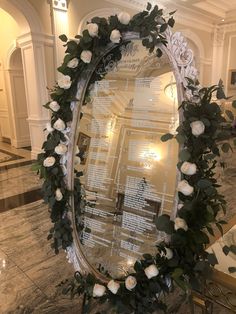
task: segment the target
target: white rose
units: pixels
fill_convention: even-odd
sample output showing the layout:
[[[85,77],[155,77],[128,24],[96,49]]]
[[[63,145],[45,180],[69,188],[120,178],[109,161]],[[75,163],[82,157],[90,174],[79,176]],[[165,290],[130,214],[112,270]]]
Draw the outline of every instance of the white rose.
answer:
[[[56,160],[55,159],[52,155],[51,157],[47,157],[43,162],[44,167],[50,167],[54,165]]]
[[[186,231],[188,230],[188,227],[186,221],[184,219],[177,217],[175,220],[174,228],[175,230],[182,229]]]
[[[183,174],[190,175],[190,176],[196,174],[197,170],[197,167],[195,163],[191,163],[186,161],[182,164],[181,169],[181,171]]]
[[[61,188],[57,188],[55,192],[55,198],[57,201],[61,201],[63,197],[63,195],[60,189]]]
[[[53,126],[54,128],[55,129],[59,131],[63,131],[66,127],[64,121],[59,118],[60,119],[57,119]]]
[[[205,126],[203,122],[201,121],[195,121],[190,124],[192,130],[192,134],[197,137],[204,133],[205,129]]]
[[[49,108],[55,112],[57,112],[60,108],[60,106],[57,101],[52,101],[51,103],[50,101]]]
[[[134,289],[137,284],[137,282],[136,278],[132,276],[128,276],[125,281],[125,285],[126,289],[132,291],[130,290]]]
[[[179,182],[178,185],[177,190],[186,196],[188,196],[192,194],[194,190],[194,188],[190,185],[189,184],[186,180],[183,180]]]
[[[59,79],[58,78],[58,83],[59,87],[65,89],[69,89],[71,86],[72,82],[70,76],[66,75],[61,75]]]
[[[159,271],[157,267],[155,266],[157,265],[152,264],[154,265],[151,265],[144,269],[144,271],[148,279],[150,279],[157,276],[159,273]]]
[[[114,294],[118,294],[117,293],[120,287],[120,284],[119,283],[114,281],[115,280],[111,280],[111,282],[110,280],[107,286],[110,291]]]
[[[128,25],[130,21],[131,17],[130,17],[129,13],[125,12],[120,12],[118,15],[118,20],[119,20],[121,24]]]
[[[98,36],[98,25],[95,23],[90,23],[87,25],[87,29],[89,33],[89,34],[91,37],[95,37]]]
[[[85,63],[90,63],[92,58],[92,52],[88,50],[83,50],[80,56],[81,60]]]
[[[93,290],[93,297],[102,297],[104,295],[106,290],[105,286],[99,284],[95,284]]]
[[[74,58],[72,59],[68,62],[67,67],[72,68],[76,68],[78,66],[79,62],[78,58]]]
[[[121,35],[120,31],[115,29],[115,30],[112,31],[110,37],[111,42],[116,43],[120,43],[120,40],[122,36]]]
[[[169,260],[173,258],[173,252],[170,248],[166,248],[165,246],[165,249],[166,253],[163,252],[163,250],[161,256],[163,256],[167,259]]]
[[[56,146],[55,149],[56,154],[61,155],[65,154],[67,151],[67,146],[64,144],[60,144]]]
[[[46,124],[46,128],[49,133],[53,132],[54,130],[54,128],[52,127],[50,122],[49,122],[47,123]]]
[[[74,165],[78,165],[82,162],[81,161],[80,157],[76,156],[74,160]]]

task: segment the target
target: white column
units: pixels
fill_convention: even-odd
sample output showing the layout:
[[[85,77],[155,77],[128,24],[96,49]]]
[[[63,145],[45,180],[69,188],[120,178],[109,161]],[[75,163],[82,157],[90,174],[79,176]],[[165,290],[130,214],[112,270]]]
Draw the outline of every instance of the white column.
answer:
[[[51,3],[52,21],[53,29],[53,33],[55,37],[55,50],[57,67],[59,67],[61,64],[63,60],[65,53],[65,47],[63,47],[63,43],[59,38],[60,35],[64,34],[68,36],[68,20],[67,5],[67,1],[65,0],[51,0],[50,5]]]
[[[212,84],[216,84],[218,83],[220,78],[221,78],[222,72],[223,60],[224,46],[225,30],[218,26],[216,26],[214,32],[213,46],[212,65]]]
[[[21,49],[22,54],[23,70],[24,74],[26,95],[29,127],[32,151],[31,152],[32,158],[36,158],[38,153],[42,152],[41,151],[42,144],[45,138],[45,132],[43,132],[45,125],[49,120],[49,113],[43,106],[48,100],[47,84],[45,64],[45,54],[44,39],[43,35],[34,35],[31,33],[20,36],[17,41]]]

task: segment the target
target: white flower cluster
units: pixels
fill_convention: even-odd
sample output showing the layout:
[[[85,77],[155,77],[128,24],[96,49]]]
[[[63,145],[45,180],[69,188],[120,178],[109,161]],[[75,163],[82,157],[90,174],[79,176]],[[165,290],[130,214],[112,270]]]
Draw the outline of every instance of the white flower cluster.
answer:
[[[144,269],[145,275],[146,275],[148,279],[150,279],[157,276],[159,273],[159,271],[156,265],[152,264]],[[93,290],[93,297],[102,297],[106,292],[106,287],[103,285],[99,284],[95,284]],[[136,287],[137,283],[137,281],[135,277],[130,275],[130,276],[127,277],[125,281],[125,286],[127,290],[131,291]],[[120,283],[117,282],[113,280],[110,280],[107,285],[108,290],[114,294],[118,294],[117,293],[120,287]]]

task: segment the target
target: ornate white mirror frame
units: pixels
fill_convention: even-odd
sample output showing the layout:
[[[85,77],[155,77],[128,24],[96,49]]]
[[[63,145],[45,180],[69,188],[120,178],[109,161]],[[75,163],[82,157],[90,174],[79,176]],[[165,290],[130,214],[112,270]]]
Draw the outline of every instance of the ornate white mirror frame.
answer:
[[[179,32],[173,33],[169,27],[165,32],[165,34],[167,45],[157,45],[168,57],[172,69],[175,77],[177,88],[178,104],[180,105],[184,99],[186,99],[185,93],[191,93],[191,91],[187,89],[188,82],[186,79],[187,76],[193,80],[197,80],[197,70],[194,65],[194,58],[192,50],[188,46],[187,42],[183,35]],[[104,50],[102,55],[97,59],[96,63],[90,66],[83,77],[78,82],[77,93],[75,98],[79,100],[71,102],[71,107],[74,108],[73,113],[73,119],[70,131],[68,134],[70,141],[68,148],[67,171],[67,179],[68,189],[73,192],[74,188],[74,177],[75,149],[78,138],[78,132],[80,120],[80,115],[84,101],[85,95],[89,85],[91,77],[96,70],[98,65],[105,56],[114,49],[117,48],[117,44],[109,44]],[[90,265],[82,251],[79,237],[77,232],[74,205],[74,199],[72,194],[71,199],[71,206],[72,210],[71,217],[74,243],[69,247],[67,247],[67,253],[69,261],[73,264],[76,271],[93,273],[96,277],[107,282],[108,279]],[[144,40],[136,33],[122,33],[122,43],[128,42],[137,39],[141,41]],[[172,215],[172,219],[175,219],[178,203],[178,196],[176,191],[175,200],[173,206]],[[176,185],[180,180],[181,176],[176,167],[177,176]],[[181,108],[179,111],[179,120],[181,124],[183,118]]]

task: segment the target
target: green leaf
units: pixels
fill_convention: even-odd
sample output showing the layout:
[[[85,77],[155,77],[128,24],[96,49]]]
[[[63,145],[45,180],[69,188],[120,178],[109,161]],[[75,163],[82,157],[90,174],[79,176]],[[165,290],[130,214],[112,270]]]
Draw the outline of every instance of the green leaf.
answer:
[[[188,161],[189,160],[191,156],[190,152],[186,149],[185,149],[181,151],[180,151],[179,155],[179,159],[182,161]]]
[[[173,138],[174,136],[172,134],[168,133],[166,135],[165,133],[162,137],[161,135],[161,141],[164,142],[165,142]]]
[[[234,254],[236,254],[236,245],[231,245],[229,248],[231,253],[232,252]]]
[[[206,228],[209,234],[212,234],[210,235],[214,236],[214,232],[212,227],[208,226],[206,226]]]
[[[184,135],[179,134],[178,133],[175,137],[179,144],[184,144],[186,139]]]
[[[201,189],[205,189],[211,186],[212,186],[212,182],[206,179],[201,179],[197,182],[197,186]]]
[[[41,164],[36,163],[32,165],[31,168],[32,171],[37,171],[41,169]]]
[[[221,225],[222,224],[216,223],[216,225],[220,232],[223,237],[224,234],[223,229]]]
[[[229,254],[230,250],[230,249],[226,244],[222,249],[223,253],[227,256]]]
[[[217,259],[214,253],[210,253],[209,255],[208,253],[208,260],[211,265],[214,266],[217,264],[219,264]]]
[[[182,276],[183,274],[183,269],[179,268],[176,268],[172,274],[171,277],[174,279],[176,279]]]
[[[63,34],[59,36],[59,39],[64,42],[67,42],[68,39],[66,35],[64,34]]]
[[[152,4],[148,2],[147,5],[146,10],[150,11],[152,8]]]
[[[236,267],[229,267],[228,269],[229,273],[235,273],[236,271]]]
[[[77,50],[78,46],[77,42],[72,40],[67,43],[67,48],[66,52],[73,54]]]
[[[232,121],[234,120],[234,113],[233,115],[232,111],[228,110],[225,110],[225,112],[229,119]]]
[[[168,24],[170,27],[173,27],[175,23],[175,19],[172,17],[168,20]],[[170,13],[171,16],[171,13],[174,14],[174,13],[172,13],[172,12]],[[175,12],[175,11],[174,11]]]
[[[168,234],[172,234],[174,230],[174,222],[170,220],[170,216],[165,214],[155,218],[156,227],[159,231],[163,231]]]
[[[223,143],[223,146],[222,144],[221,148],[224,153],[228,153],[230,149],[232,152],[232,148],[230,144],[228,143]]]
[[[168,25],[169,24],[165,23],[161,25],[160,30],[161,33],[166,31],[166,30],[168,26]]]
[[[202,118],[201,120],[204,124],[206,127],[210,127],[211,124],[209,120],[205,118]]]
[[[235,108],[236,110],[236,101],[235,99],[232,103],[233,108]]]
[[[178,11],[176,10],[172,11],[168,14],[171,15],[173,15]]]
[[[159,48],[157,48],[156,53],[157,57],[160,58],[163,54],[162,50]]]

